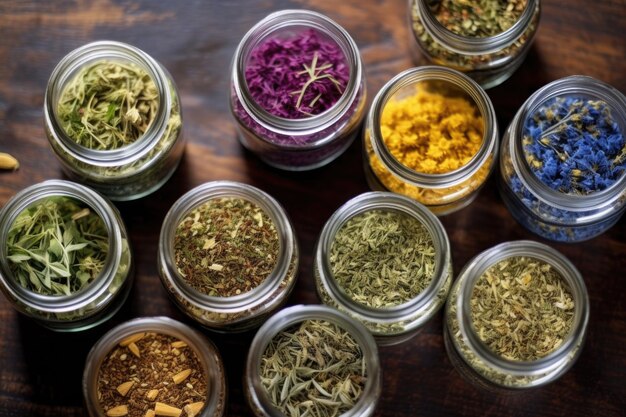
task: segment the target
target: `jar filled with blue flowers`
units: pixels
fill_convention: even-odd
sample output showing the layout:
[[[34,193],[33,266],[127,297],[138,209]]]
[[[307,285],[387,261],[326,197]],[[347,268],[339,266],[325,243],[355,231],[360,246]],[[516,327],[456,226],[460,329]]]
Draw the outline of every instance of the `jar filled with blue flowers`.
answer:
[[[529,230],[547,239],[565,242],[575,242],[590,239],[604,232],[616,223],[626,209],[626,142],[624,135],[626,128],[626,97],[610,85],[587,76],[572,76],[554,81],[535,92],[522,106],[505,132],[501,150],[500,187],[502,198],[514,217]]]

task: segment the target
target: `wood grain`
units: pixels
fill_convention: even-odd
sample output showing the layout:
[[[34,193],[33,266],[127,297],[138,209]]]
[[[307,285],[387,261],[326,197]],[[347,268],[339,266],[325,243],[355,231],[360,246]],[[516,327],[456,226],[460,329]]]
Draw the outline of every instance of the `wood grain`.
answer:
[[[328,217],[348,199],[367,190],[361,162],[361,144],[358,140],[334,163],[310,173],[289,173],[270,168],[239,146],[227,101],[230,60],[241,37],[255,23],[272,11],[288,8],[309,8],[326,14],[347,29],[357,42],[364,60],[370,99],[389,78],[410,66],[406,0],[373,1],[345,0],[167,2],[110,0],[0,1],[0,150],[15,155],[22,163],[18,172],[0,172],[0,205],[24,187],[47,179],[64,177],[44,135],[42,110],[45,85],[54,66],[69,51],[92,40],[111,39],[131,43],[157,58],[173,75],[181,94],[188,147],[180,169],[162,189],[140,201],[118,204],[130,233],[137,266],[136,281],[129,300],[118,316],[98,328],[78,334],[54,334],[18,315],[4,298],[0,296],[0,416],[84,416],[81,393],[81,379],[85,356],[95,341],[115,324],[139,316],[166,315],[189,323],[168,299],[156,273],[157,240],[162,220],[172,203],[187,190],[206,181],[227,179],[249,183],[268,191],[284,205],[294,224],[302,252],[298,283],[289,303],[317,303],[312,276],[312,253],[317,236]],[[453,368],[443,346],[441,313],[415,338],[399,346],[382,348],[383,392],[376,415],[401,417],[461,415],[504,416],[620,416],[626,409],[626,309],[624,276],[626,269],[626,221],[623,217],[613,229],[590,241],[572,245],[548,243],[568,256],[584,275],[592,304],[589,332],[582,356],[570,372],[552,385],[515,395],[496,395],[484,392],[467,383]],[[574,73],[594,76],[626,92],[626,1],[545,0],[537,38],[524,64],[505,84],[488,91],[496,109],[501,132],[527,96],[546,83]],[[538,239],[515,222],[502,203],[492,177],[473,205],[442,219],[451,240],[455,274],[476,253],[506,240]],[[251,416],[242,394],[243,365],[253,333],[232,336],[206,333],[218,346],[223,355],[229,378],[229,416]]]

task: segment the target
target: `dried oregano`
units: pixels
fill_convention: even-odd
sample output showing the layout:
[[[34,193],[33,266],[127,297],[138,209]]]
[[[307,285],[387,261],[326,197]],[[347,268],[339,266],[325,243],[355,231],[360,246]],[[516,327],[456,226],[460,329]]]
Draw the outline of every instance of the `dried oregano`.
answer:
[[[571,291],[561,275],[550,264],[534,258],[521,256],[508,258],[493,265],[476,281],[470,301],[472,324],[478,336],[492,351],[506,359],[521,361],[531,361],[544,357],[558,348],[570,332],[573,321],[575,307]]]
[[[329,261],[332,274],[336,281],[353,300],[368,306],[378,308],[395,306],[406,302],[414,298],[432,282],[435,265],[435,249],[431,235],[422,222],[410,215],[394,211],[372,210],[357,215],[349,219],[336,233],[330,250]]]

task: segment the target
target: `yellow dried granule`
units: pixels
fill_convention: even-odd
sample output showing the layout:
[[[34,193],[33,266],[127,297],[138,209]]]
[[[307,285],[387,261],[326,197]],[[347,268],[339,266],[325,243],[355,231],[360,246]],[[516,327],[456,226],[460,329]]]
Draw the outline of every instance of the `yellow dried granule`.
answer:
[[[381,130],[383,141],[391,154],[403,165],[417,172],[429,174],[444,174],[458,169],[467,164],[478,151],[483,141],[484,123],[478,109],[469,101],[462,97],[450,97],[437,93],[417,89],[415,94],[401,99],[388,102],[383,110],[381,120]]]

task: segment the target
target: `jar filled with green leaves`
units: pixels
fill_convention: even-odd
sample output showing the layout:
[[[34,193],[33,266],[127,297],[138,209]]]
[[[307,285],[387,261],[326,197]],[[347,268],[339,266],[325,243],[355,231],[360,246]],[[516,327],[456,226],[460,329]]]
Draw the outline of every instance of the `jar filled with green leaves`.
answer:
[[[94,346],[87,357],[82,385],[86,408],[90,417],[153,417],[157,416],[198,417],[221,417],[225,414],[227,394],[226,378],[223,363],[217,348],[203,335],[184,324],[166,317],[144,317],[122,323],[105,334]]]
[[[284,416],[289,417],[309,416],[346,417],[368,417],[373,415],[381,392],[381,372],[377,346],[370,332],[359,322],[333,308],[315,305],[297,305],[282,310],[270,318],[258,331],[251,344],[246,364],[244,388],[249,405],[256,417]]]
[[[178,166],[184,150],[180,101],[176,86],[167,70],[146,53],[133,46],[118,42],[98,41],[83,46],[67,54],[53,70],[47,85],[44,108],[45,126],[48,139],[66,174],[72,179],[90,186],[113,200],[133,200],[153,192],[166,182]]]
[[[159,241],[158,266],[162,282],[174,301],[182,311],[207,328],[222,332],[242,331],[259,326],[264,319],[285,303],[294,286],[298,267],[298,248],[293,228],[284,210],[276,200],[261,190],[246,184],[227,181],[207,182],[191,190],[175,202],[164,220]]]
[[[406,197],[387,192],[369,192],[356,197],[347,202],[334,213],[323,228],[317,244],[314,267],[317,292],[323,302],[344,312],[361,322],[370,330],[380,345],[389,345],[402,342],[416,335],[422,326],[432,318],[445,302],[451,283],[452,268],[449,240],[441,222],[424,206]]]
[[[110,202],[89,188],[68,181],[50,180],[26,188],[10,199],[0,212],[0,288],[16,310],[34,319],[46,327],[58,331],[77,331],[92,327],[108,319],[121,307],[131,288],[133,263],[126,230],[118,211]]]
[[[498,245],[479,254],[466,265],[453,285],[446,306],[444,326],[444,339],[450,360],[463,376],[473,383],[486,389],[496,391],[523,389],[540,386],[554,381],[572,367],[581,352],[587,330],[589,315],[589,300],[582,276],[572,263],[560,253],[546,245],[531,241],[513,241]]]

